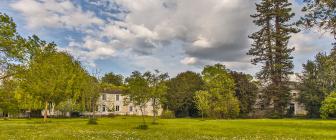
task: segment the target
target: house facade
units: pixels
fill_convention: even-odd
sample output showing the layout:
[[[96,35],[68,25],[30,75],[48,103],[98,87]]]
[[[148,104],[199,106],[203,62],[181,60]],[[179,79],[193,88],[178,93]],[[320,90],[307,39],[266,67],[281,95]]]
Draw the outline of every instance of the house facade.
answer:
[[[114,115],[140,115],[142,114],[140,108],[131,103],[127,104],[124,102],[127,97],[124,95],[123,95],[121,91],[116,90],[116,91],[105,92],[101,92],[97,104],[97,110],[96,114],[99,115],[105,116],[113,114]],[[150,100],[146,105],[146,106],[143,113],[147,116],[152,116],[154,115],[153,110],[152,103]],[[158,110],[158,114],[156,115],[160,116],[163,110],[161,107]]]

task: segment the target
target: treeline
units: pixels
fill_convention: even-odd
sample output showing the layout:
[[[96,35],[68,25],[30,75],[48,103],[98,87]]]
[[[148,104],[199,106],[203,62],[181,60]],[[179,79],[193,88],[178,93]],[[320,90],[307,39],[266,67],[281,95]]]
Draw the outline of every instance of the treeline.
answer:
[[[137,71],[135,71],[128,77],[123,80],[122,75],[111,73],[105,74],[102,78],[102,82],[106,84],[125,86],[125,94],[128,95],[129,101],[143,109],[150,100],[153,104],[152,106],[155,115],[160,107],[164,109],[163,117],[194,117],[205,116],[213,118],[226,118],[247,117],[254,107],[256,101],[258,90],[258,84],[251,75],[236,72],[226,69],[224,65],[218,64],[211,66],[206,66],[200,74],[190,71],[180,73],[175,77],[169,79],[168,73],[161,73],[158,71],[141,73]]]

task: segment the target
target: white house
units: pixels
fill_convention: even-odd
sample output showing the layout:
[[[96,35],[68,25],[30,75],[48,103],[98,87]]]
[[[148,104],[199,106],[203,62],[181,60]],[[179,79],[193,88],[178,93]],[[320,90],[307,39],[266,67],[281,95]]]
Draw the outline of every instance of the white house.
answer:
[[[122,94],[122,92],[118,90],[114,90],[114,91],[103,92],[101,93],[97,103],[97,110],[96,114],[99,115],[108,115],[112,114],[117,115],[141,115],[141,111],[139,107],[132,104],[133,103],[127,104],[126,105],[124,101],[126,97],[126,96]],[[147,103],[145,108],[144,111],[144,115],[148,116],[152,116],[154,115],[153,112],[152,102],[151,101]],[[162,108],[160,108],[157,115],[160,116],[162,112]]]

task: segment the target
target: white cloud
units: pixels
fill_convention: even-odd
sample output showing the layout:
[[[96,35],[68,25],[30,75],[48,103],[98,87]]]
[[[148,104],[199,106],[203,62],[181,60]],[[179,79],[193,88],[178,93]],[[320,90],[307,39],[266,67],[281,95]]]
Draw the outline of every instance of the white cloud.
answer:
[[[192,65],[197,63],[197,59],[194,57],[187,57],[180,61],[182,64],[188,65]]]
[[[96,17],[93,12],[85,12],[78,6],[74,5],[71,1],[67,0],[63,1],[51,0],[19,0],[10,4],[10,6],[15,10],[19,11],[25,18],[27,22],[27,25],[29,28],[36,29],[43,27],[54,28],[73,28],[78,29],[84,27],[95,25],[103,25],[104,21]]]

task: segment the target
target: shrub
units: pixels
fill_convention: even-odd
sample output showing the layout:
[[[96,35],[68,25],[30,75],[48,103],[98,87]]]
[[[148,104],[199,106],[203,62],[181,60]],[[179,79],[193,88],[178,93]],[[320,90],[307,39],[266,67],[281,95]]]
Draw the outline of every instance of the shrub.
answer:
[[[161,115],[161,118],[166,119],[170,119],[175,118],[175,115],[173,111],[169,110],[164,110]]]
[[[95,118],[90,118],[88,122],[89,125],[97,125],[98,123],[97,124],[97,119]]]
[[[334,92],[330,94],[322,103],[321,110],[320,108],[321,113],[321,117],[324,119],[326,119],[331,116],[335,116],[336,114],[336,92]]]
[[[137,126],[136,129],[148,130],[146,129],[148,129],[148,125],[146,124],[141,124]]]

